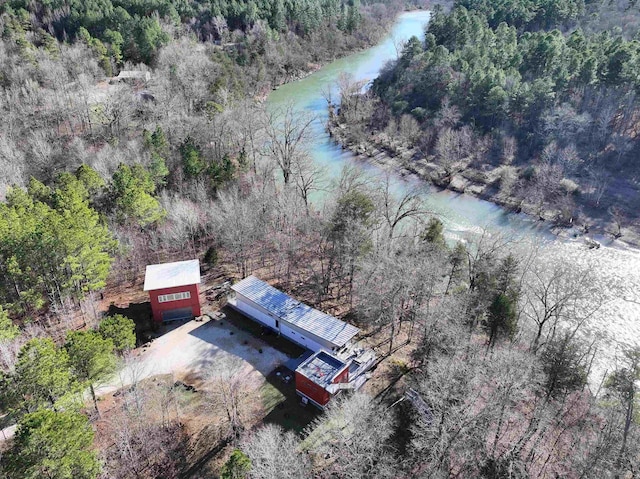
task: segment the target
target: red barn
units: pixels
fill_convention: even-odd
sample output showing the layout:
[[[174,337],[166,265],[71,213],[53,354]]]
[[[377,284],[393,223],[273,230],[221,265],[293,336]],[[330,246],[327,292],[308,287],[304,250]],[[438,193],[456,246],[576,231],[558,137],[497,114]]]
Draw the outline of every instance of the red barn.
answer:
[[[199,285],[201,281],[199,261],[194,260],[152,265],[147,265],[144,286],[144,290],[149,292],[153,316],[155,322],[163,322],[188,319],[201,315],[201,310],[199,298]]]

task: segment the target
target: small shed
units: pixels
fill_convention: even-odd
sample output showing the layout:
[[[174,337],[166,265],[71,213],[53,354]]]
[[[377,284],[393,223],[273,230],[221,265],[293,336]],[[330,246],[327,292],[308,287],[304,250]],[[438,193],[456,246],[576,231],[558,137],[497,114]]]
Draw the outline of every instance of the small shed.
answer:
[[[144,286],[144,291],[148,291],[150,299],[154,321],[161,322],[189,319],[202,315],[199,297],[199,285],[201,281],[199,260],[193,260],[175,262],[151,265],[147,265]]]
[[[232,293],[228,299],[228,304],[246,316],[277,332],[298,344],[315,352],[322,350],[331,351],[337,351],[348,345],[359,332],[358,328],[327,314],[313,308],[295,299],[253,276],[249,276],[231,287]]]
[[[143,80],[148,82],[151,78],[151,73],[148,71],[130,71],[122,70],[115,79],[118,80]]]

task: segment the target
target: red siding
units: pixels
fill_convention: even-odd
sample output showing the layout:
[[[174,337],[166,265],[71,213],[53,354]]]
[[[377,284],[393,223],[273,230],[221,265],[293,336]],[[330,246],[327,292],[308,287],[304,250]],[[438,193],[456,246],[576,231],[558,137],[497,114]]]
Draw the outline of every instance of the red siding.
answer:
[[[330,394],[324,389],[301,374],[297,372],[295,374],[296,390],[300,392],[318,404],[322,406],[326,405],[330,399]]]
[[[332,382],[335,383],[344,383],[348,382],[349,378],[348,377],[349,369],[350,368],[346,367],[343,372],[342,372],[336,376]]]
[[[183,308],[191,307],[193,312],[194,316],[201,316],[201,311],[199,297],[199,285],[195,284],[196,285],[191,285],[153,290],[149,291],[150,300],[152,309],[153,317],[156,322],[162,322],[162,312]],[[160,303],[158,300],[159,295],[169,294],[174,293],[185,292],[189,290],[191,298],[187,299]]]

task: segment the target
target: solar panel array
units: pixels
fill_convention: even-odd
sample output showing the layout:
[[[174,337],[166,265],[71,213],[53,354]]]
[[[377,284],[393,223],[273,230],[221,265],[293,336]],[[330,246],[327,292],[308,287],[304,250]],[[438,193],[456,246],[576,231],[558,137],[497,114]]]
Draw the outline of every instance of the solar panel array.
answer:
[[[345,363],[330,355],[322,351],[320,351],[300,365],[296,370],[320,386],[325,387],[330,384],[338,372],[342,371],[346,365]]]
[[[342,347],[358,333],[359,329],[336,318],[313,308],[295,299],[254,276],[250,276],[235,284],[231,289],[268,311],[280,319],[331,343],[338,347]]]

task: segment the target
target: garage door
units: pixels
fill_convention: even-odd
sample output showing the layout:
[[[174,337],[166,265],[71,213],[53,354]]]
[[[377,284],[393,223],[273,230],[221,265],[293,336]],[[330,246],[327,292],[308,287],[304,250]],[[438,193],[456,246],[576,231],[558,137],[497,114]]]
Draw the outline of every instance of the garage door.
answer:
[[[162,312],[162,320],[165,322],[180,320],[190,319],[194,318],[191,306],[186,308],[181,308]]]

